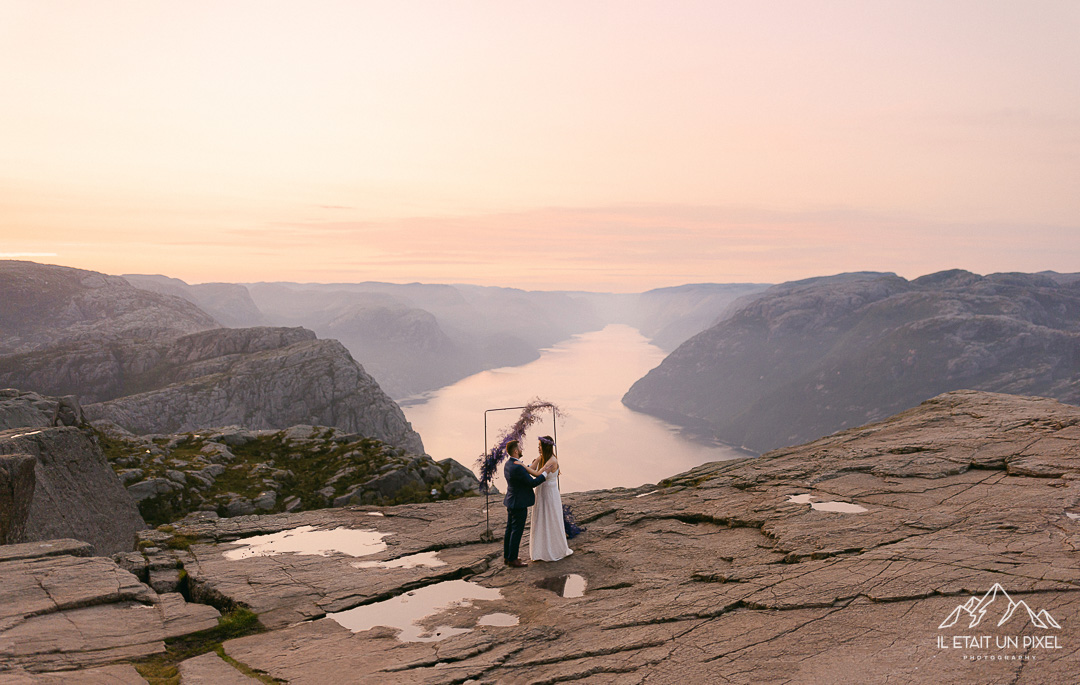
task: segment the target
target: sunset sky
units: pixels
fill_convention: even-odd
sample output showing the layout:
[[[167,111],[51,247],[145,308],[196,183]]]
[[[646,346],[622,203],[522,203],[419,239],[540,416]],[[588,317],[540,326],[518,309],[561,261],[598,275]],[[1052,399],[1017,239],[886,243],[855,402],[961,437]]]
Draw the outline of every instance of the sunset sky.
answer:
[[[894,271],[907,278],[955,266],[976,271],[1080,271],[1080,1],[810,1],[432,1],[205,2],[0,0],[0,255],[116,273],[163,273],[195,283],[209,281],[320,281],[462,282],[531,288],[632,291],[691,282],[774,282],[854,270]]]

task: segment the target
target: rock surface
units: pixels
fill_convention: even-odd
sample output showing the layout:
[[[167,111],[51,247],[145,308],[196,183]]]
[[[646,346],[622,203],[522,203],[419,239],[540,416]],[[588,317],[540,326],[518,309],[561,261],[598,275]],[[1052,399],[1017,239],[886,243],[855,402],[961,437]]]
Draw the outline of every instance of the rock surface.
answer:
[[[33,392],[26,392],[11,388],[0,389],[0,431],[14,428],[45,427],[60,425],[82,426],[85,422],[85,417],[79,401],[75,396],[55,397],[45,397]]]
[[[651,487],[567,494],[564,499],[587,530],[571,541],[572,557],[513,570],[500,564],[501,544],[479,542],[485,523],[481,498],[383,508],[365,507],[225,519],[191,517],[168,531],[143,531],[142,570],[184,567],[193,599],[250,605],[270,630],[224,642],[225,654],[244,665],[290,683],[359,682],[400,683],[697,683],[1061,683],[1075,679],[1080,640],[1080,409],[1050,400],[965,391],[943,395],[887,420],[753,459],[707,464]],[[322,554],[292,554],[267,542],[261,557],[242,539],[301,528],[375,531],[382,541],[351,556],[321,546]],[[466,580],[486,598],[453,603],[448,595],[419,622],[420,641],[400,640],[394,611]],[[334,613],[368,605],[385,624],[354,633],[335,620]],[[954,648],[965,635],[988,636],[982,647]],[[984,622],[973,628],[976,601],[990,597]],[[861,514],[829,511],[835,502],[862,507]],[[503,509],[493,500],[493,529],[501,531]],[[52,668],[25,661],[26,670]],[[959,612],[963,622],[946,625]]]
[[[0,644],[0,682],[23,682],[16,678],[29,678],[28,672],[55,671],[100,666],[162,652],[164,639],[215,627],[219,613],[211,607],[187,603],[179,594],[159,595],[106,557],[85,558],[63,555],[0,562]],[[67,682],[90,682],[95,670],[72,677]],[[116,676],[133,677],[131,671],[121,668]],[[96,682],[114,682],[104,678],[111,672],[96,671],[103,679]],[[28,682],[53,682],[45,678]]]
[[[93,437],[83,430],[73,427],[17,429],[0,432],[0,455],[29,455],[34,461],[34,484],[29,509],[19,541],[37,541],[58,538],[75,538],[92,544],[99,554],[110,554],[132,550],[136,532],[146,527],[133,501],[121,484]],[[22,483],[20,491],[25,493],[27,485]]]
[[[1053,683],[1071,679],[1080,650],[1080,519],[1080,456],[1080,409],[1049,400],[958,391],[885,421],[756,459],[708,464],[651,488],[570,494],[565,499],[588,529],[571,543],[576,553],[563,561],[514,570],[497,563],[502,547],[477,541],[484,525],[480,499],[368,511],[362,508],[195,523],[181,529],[197,538],[186,566],[196,586],[252,606],[274,630],[225,643],[229,656],[292,684],[364,679],[385,683],[652,682],[908,682]],[[401,642],[390,627],[355,633],[322,616],[458,577],[501,591],[502,598],[446,609],[422,624],[471,630],[436,642]],[[228,560],[235,538],[304,526],[364,528],[386,533],[386,549],[363,559],[392,560],[435,550],[445,566],[405,568],[356,567],[353,557],[286,554]],[[1062,628],[1038,628],[1019,613],[1004,626],[938,628],[956,607],[997,584],[1037,612],[1046,611]],[[1037,636],[1060,648],[951,649],[955,635]],[[800,494],[862,506],[865,513],[832,512],[788,500]],[[582,597],[562,597],[557,591],[568,574],[581,575],[587,585]],[[482,614],[511,613],[520,623],[506,627],[479,625]],[[996,622],[1007,609],[1005,601],[990,610]]]
[[[36,483],[35,468],[37,461],[33,456],[22,454],[0,455],[0,545],[5,545],[22,542],[25,536],[26,523],[29,516]]]
[[[798,443],[896,413],[943,392],[966,388],[1051,397],[1073,404],[1080,403],[1080,283],[1055,280],[1046,275],[996,274],[984,277],[964,271],[948,271],[908,281],[891,274],[852,274],[790,283],[774,287],[720,323],[690,339],[630,389],[622,401],[631,408],[710,432],[722,441],[759,452]]]
[[[239,425],[253,429],[282,428],[301,423],[331,426],[379,439],[415,453],[423,453],[423,443],[400,409],[336,340],[317,340],[312,332],[301,329],[221,329],[182,338],[161,349],[153,372],[165,376],[153,384],[153,389],[86,406],[86,415],[92,420],[109,420],[137,434],[182,432],[215,425]]]

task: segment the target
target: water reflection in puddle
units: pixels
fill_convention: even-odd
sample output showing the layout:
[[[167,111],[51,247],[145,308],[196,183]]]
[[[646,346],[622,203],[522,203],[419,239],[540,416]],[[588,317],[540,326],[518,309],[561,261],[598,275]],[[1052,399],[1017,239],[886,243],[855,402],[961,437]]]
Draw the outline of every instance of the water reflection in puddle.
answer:
[[[587,584],[585,578],[577,574],[566,574],[566,575],[546,577],[533,583],[536,587],[554,592],[562,597],[569,598],[582,597],[585,591]]]
[[[635,498],[638,498],[657,493],[660,490],[654,490],[652,491],[643,493],[636,495],[635,494]]]
[[[389,534],[367,529],[352,529],[341,527],[330,530],[318,530],[313,525],[296,528],[271,534],[255,536],[237,540],[232,543],[242,546],[222,553],[224,557],[231,560],[237,560],[255,556],[272,556],[286,553],[327,556],[334,553],[339,553],[356,557],[377,553],[386,549],[386,544],[381,539]]]
[[[501,613],[494,613],[483,616],[479,620],[477,625],[503,627],[508,627],[518,625],[519,621],[518,617],[511,614]]]
[[[438,552],[427,552],[401,557],[395,560],[385,561],[372,561],[354,562],[350,565],[355,568],[380,568],[384,569],[399,568],[409,569],[422,566],[427,567],[437,567],[446,565],[447,564],[438,558]]]
[[[457,606],[471,606],[474,600],[498,600],[503,597],[499,589],[487,588],[463,579],[443,582],[417,589],[391,599],[341,612],[331,613],[326,616],[353,632],[362,632],[380,625],[398,630],[398,639],[404,642],[429,642],[441,640],[454,635],[468,632],[472,629],[441,626],[429,632],[419,625],[425,619]]]
[[[1080,513],[1078,513],[1066,512],[1067,517],[1074,520],[1080,520]]]
[[[803,504],[810,504],[813,509],[822,511],[844,513],[862,513],[869,510],[859,505],[851,503],[833,501],[827,502],[816,502],[816,497],[809,494],[802,494],[800,495],[789,495],[787,501],[792,503]]]

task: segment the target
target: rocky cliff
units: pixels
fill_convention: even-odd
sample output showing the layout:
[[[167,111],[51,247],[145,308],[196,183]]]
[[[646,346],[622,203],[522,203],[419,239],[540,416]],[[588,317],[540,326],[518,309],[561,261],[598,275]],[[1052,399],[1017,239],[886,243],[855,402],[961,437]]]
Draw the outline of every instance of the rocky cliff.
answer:
[[[147,345],[137,350],[116,351],[120,361],[117,380],[135,392],[85,406],[88,419],[111,421],[134,433],[176,433],[216,425],[240,425],[251,429],[280,428],[301,424],[330,426],[381,440],[420,455],[424,450],[420,436],[414,431],[398,405],[389,398],[337,340],[318,340],[306,329],[258,329],[222,329],[180,338],[164,346]],[[122,372],[132,367],[137,373]]]
[[[0,608],[0,671],[37,683],[59,668],[83,668],[64,676],[137,679],[170,664],[181,673],[213,673],[218,682],[232,682],[245,672],[295,683],[350,682],[407,683],[705,683],[981,683],[1031,685],[1073,681],[1080,641],[1080,409],[1045,399],[964,391],[946,394],[884,421],[753,459],[707,464],[653,486],[566,495],[585,532],[571,541],[573,556],[516,570],[500,564],[501,544],[484,542],[483,499],[384,507],[359,506],[305,513],[227,519],[197,518],[142,534],[141,551],[110,560],[65,556],[7,561],[0,546]],[[204,645],[202,657],[175,646],[149,645],[146,636],[162,629],[162,616],[192,615],[202,606],[180,602],[137,614],[129,609],[132,598],[159,607],[136,578],[167,592],[179,584],[186,598],[224,608],[246,607],[260,618],[244,635]],[[128,612],[140,619],[122,632],[91,629]],[[53,632],[66,622],[81,626],[80,639],[63,642]],[[72,603],[51,608],[38,580],[49,577],[49,595],[70,597]],[[93,618],[82,608],[83,597],[96,597]],[[131,665],[133,656],[155,653],[154,661]]]
[[[424,445],[399,408],[336,340],[318,340],[313,332],[298,328],[224,328],[185,299],[133,287],[124,279],[80,270],[21,262],[0,262],[0,386],[23,388],[47,395],[79,395],[92,419],[112,421],[134,432],[161,433],[237,424],[256,429],[280,429],[299,424],[325,425],[379,439],[420,455]],[[215,289],[224,310],[234,311],[237,304],[254,307],[242,285]],[[15,409],[5,409],[0,396],[0,426],[6,411],[30,411],[24,402]],[[158,289],[176,286],[167,282]],[[194,290],[209,298],[205,290]]]
[[[0,432],[0,459],[11,465],[15,455],[32,459],[33,484],[25,483],[25,471],[12,481],[16,493],[11,499],[15,504],[15,511],[24,511],[19,530],[8,532],[9,541],[39,541],[57,538],[73,538],[90,543],[100,555],[131,551],[135,542],[135,533],[145,527],[134,503],[119,481],[92,435],[82,428],[66,427],[15,429]],[[20,501],[19,490],[31,493],[28,509]]]
[[[0,259],[0,354],[27,352],[79,340],[124,339],[161,339],[218,327],[214,319],[186,300],[135,288],[122,278],[79,269]]]
[[[891,274],[854,274],[792,283],[774,287],[724,321],[690,339],[630,389],[622,401],[631,408],[711,431],[722,441],[760,451],[796,443],[897,412],[942,392],[963,388],[1046,396],[1080,404],[1080,285],[1042,275],[996,274],[984,277],[955,270],[908,281]]]

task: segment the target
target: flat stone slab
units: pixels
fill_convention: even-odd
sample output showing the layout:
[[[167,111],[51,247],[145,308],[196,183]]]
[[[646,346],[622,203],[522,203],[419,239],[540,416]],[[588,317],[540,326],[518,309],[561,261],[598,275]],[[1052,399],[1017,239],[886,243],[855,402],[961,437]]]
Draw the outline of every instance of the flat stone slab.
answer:
[[[180,685],[256,685],[262,681],[249,677],[221,658],[214,651],[194,658],[183,661],[178,666],[180,677]]]
[[[73,671],[65,671],[54,673],[32,673],[19,668],[13,671],[0,672],[0,684],[5,685],[146,685],[147,681],[139,675],[135,668],[129,664],[114,665]]]
[[[65,555],[84,557],[94,556],[94,548],[90,543],[73,539],[55,539],[51,540],[5,545],[0,545],[0,562],[43,557]]]
[[[30,671],[53,671],[104,665],[164,651],[163,639],[216,627],[219,612],[210,606],[189,604],[177,593],[159,595],[108,558],[96,557],[49,556],[0,562],[0,677],[8,670],[20,667]]]

